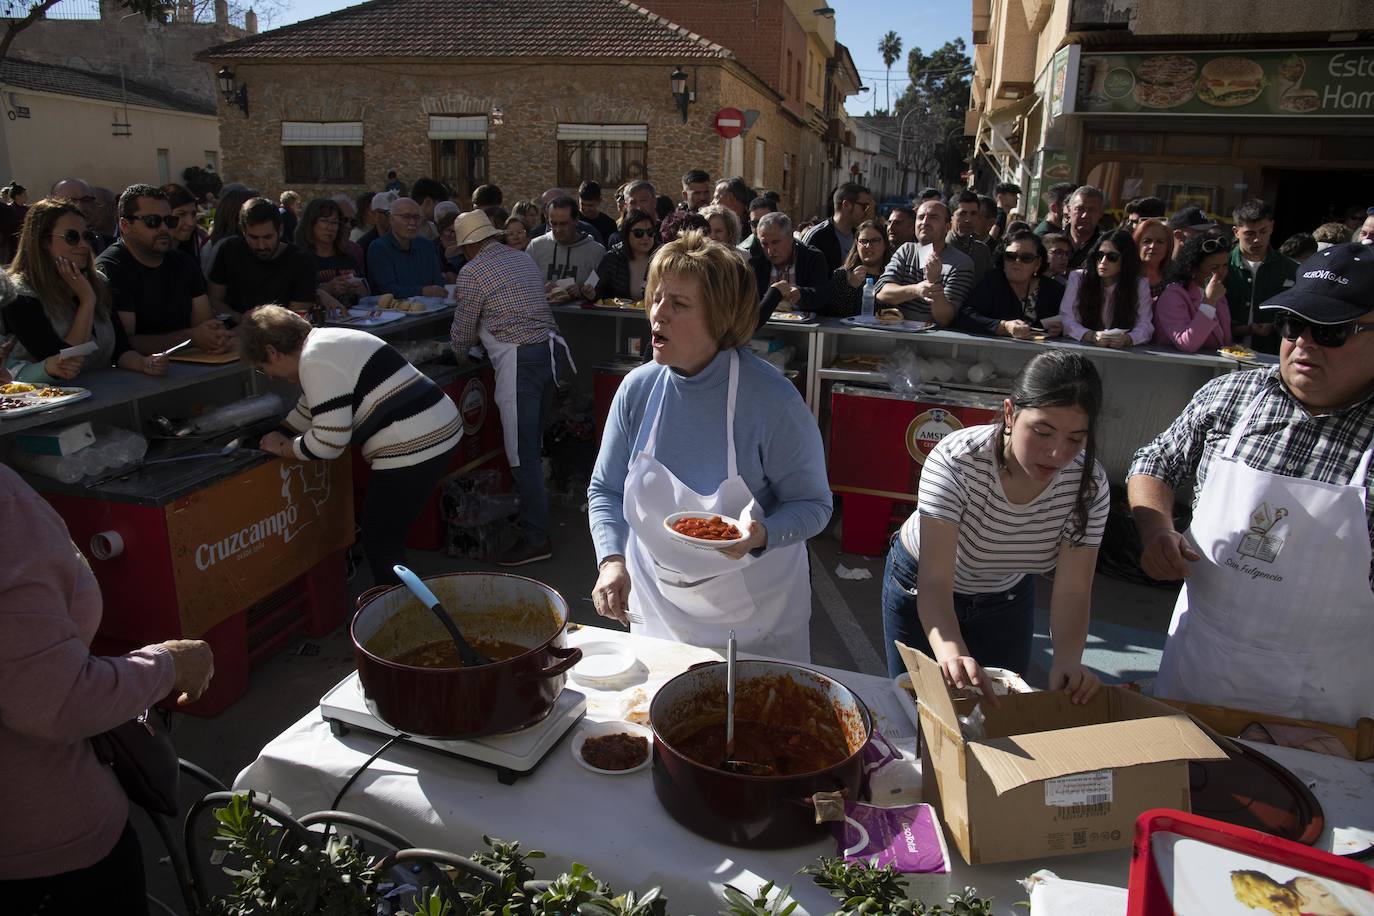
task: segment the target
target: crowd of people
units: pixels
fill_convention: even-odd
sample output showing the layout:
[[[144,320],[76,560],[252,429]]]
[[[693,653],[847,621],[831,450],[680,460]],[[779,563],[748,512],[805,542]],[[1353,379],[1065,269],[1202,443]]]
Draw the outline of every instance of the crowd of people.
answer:
[[[1128,487],[1149,575],[1186,580],[1160,671],[1159,695],[1345,725],[1373,712],[1370,670],[1374,518],[1366,487],[1374,445],[1374,333],[1374,207],[1358,225],[1328,224],[1274,246],[1274,209],[1259,199],[1236,206],[1229,230],[1194,206],[1169,214],[1155,197],[1130,201],[1119,224],[1105,215],[1103,191],[1088,185],[1049,188],[1050,214],[1035,227],[1018,218],[1016,185],[945,197],[932,190],[881,215],[870,190],[854,182],[836,187],[827,219],[801,223],[740,180],[689,170],[673,198],[644,178],[606,192],[593,180],[506,206],[498,186],[478,186],[465,210],[432,178],[351,197],[270,199],[244,185],[225,186],[202,228],[195,196],[180,185],[133,184],[117,196],[115,235],[100,233],[96,195],[84,180],[65,178],[33,204],[16,182],[0,191],[0,241],[13,249],[0,291],[0,325],[14,339],[0,376],[55,385],[100,367],[162,375],[169,348],[186,340],[208,354],[231,350],[266,375],[300,385],[300,401],[259,447],[286,460],[333,459],[356,444],[370,468],[361,539],[375,582],[394,582],[409,527],[451,462],[463,425],[453,401],[394,349],[366,331],[317,325],[371,293],[452,301],[451,347],[461,358],[480,345],[493,364],[506,454],[520,498],[519,539],[493,561],[509,568],[551,557],[554,545],[541,453],[555,390],[576,367],[551,310],[555,303],[607,299],[645,304],[651,350],[616,392],[587,496],[599,571],[591,599],[598,613],[663,638],[718,647],[733,629],[743,651],[810,662],[807,540],[826,528],[832,509],[820,429],[794,386],[747,345],[775,310],[861,315],[868,285],[884,309],[966,333],[1022,339],[1046,334],[1113,350],[1151,344],[1192,352],[1238,344],[1281,356],[1277,367],[1227,374],[1204,386],[1176,421],[1136,453]],[[1086,703],[1101,681],[1083,662],[1097,555],[1111,494],[1097,450],[1104,386],[1086,349],[1039,351],[1019,372],[995,422],[946,435],[925,461],[915,512],[891,541],[881,605],[891,674],[902,671],[896,639],[934,656],[952,686],[990,688],[985,665],[1025,671],[1030,664],[1036,574],[1052,574],[1050,687]],[[121,790],[85,742],[173,691],[191,703],[207,688],[214,666],[206,643],[175,639],[111,659],[89,652],[101,615],[99,589],[57,514],[8,468],[0,467],[0,504],[26,540],[0,544],[0,740],[7,749],[0,776],[18,833],[0,843],[0,895],[27,912],[78,900],[85,887],[122,901],[142,899],[140,855]],[[741,520],[740,541],[719,552],[687,548],[665,533],[663,518],[685,507]],[[1192,489],[1193,529],[1174,529],[1175,493]]]

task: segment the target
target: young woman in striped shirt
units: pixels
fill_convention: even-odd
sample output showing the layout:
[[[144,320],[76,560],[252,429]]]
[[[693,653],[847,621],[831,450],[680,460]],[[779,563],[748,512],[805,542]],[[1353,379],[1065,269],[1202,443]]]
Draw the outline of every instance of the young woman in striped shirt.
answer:
[[[998,423],[958,430],[941,440],[922,467],[916,510],[893,541],[886,565],[882,600],[890,677],[906,669],[893,644],[897,639],[939,661],[950,686],[990,688],[982,666],[1007,668],[1024,674],[1029,665],[1034,622],[1035,574],[1055,573],[1050,613],[1053,649],[1050,689],[1068,689],[1075,702],[1086,702],[1100,686],[1099,678],[1080,663],[1088,629],[1092,582],[1110,498],[1105,470],[1095,457],[1095,429],[1102,399],[1101,379],[1089,359],[1067,351],[1050,351],[1033,358],[1018,375]]]
[[[456,406],[441,389],[380,338],[366,332],[344,328],[316,328],[290,310],[271,304],[251,311],[240,321],[240,349],[243,360],[271,377],[299,383],[302,396],[278,429],[261,438],[261,449],[292,461],[329,460],[343,455],[355,439],[371,469],[361,516],[363,547],[376,585],[399,583],[391,567],[405,563],[405,538],[447,468],[463,432]]]

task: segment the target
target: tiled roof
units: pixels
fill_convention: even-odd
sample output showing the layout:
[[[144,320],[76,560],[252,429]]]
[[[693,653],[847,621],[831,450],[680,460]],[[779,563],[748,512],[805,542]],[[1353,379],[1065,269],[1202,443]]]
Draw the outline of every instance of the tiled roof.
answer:
[[[375,58],[484,58],[507,57],[610,58],[660,57],[680,60],[731,57],[730,51],[627,0],[372,0],[328,14],[210,48],[197,54],[199,60],[364,57]]]
[[[47,92],[121,104],[127,100],[128,104],[167,110],[210,115],[216,114],[215,107],[208,102],[125,78],[122,89],[119,76],[91,72],[57,65],[7,57],[0,64],[0,83],[13,88]]]

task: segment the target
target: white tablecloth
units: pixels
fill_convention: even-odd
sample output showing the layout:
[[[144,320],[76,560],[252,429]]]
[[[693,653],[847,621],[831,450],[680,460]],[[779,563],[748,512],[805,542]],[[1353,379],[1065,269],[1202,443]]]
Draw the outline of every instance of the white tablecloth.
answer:
[[[576,764],[564,739],[534,773],[509,786],[498,784],[494,771],[411,746],[395,745],[352,785],[340,807],[386,823],[415,844],[467,854],[482,847],[482,834],[521,842],[524,848],[545,850],[549,858],[534,862],[540,877],[551,877],[578,861],[619,891],[662,887],[673,913],[715,913],[720,909],[719,890],[728,882],[751,894],[768,879],[791,887],[801,916],[831,912],[837,903],[797,870],[837,850],[829,838],[796,848],[770,851],[736,849],[705,840],[675,823],[656,800],[650,769],[623,776],[599,776]],[[234,787],[268,792],[298,815],[327,808],[344,782],[380,745],[380,739],[355,731],[338,738],[315,710],[272,741],[239,776]],[[950,876],[912,876],[912,892],[931,903],[968,885],[995,899],[995,912],[1012,914],[1012,905],[1029,897],[1016,881],[1045,866],[1063,878],[1126,887],[1130,850],[970,868],[952,848]],[[696,663],[721,657],[707,650],[591,627],[568,634],[570,645],[606,639],[622,642],[634,651],[640,663],[614,690],[596,690],[572,681],[588,698],[587,720],[621,719],[623,700],[637,689],[650,698],[657,686]],[[868,701],[884,733],[910,753],[914,747],[914,727],[901,711],[885,678],[823,668]]]

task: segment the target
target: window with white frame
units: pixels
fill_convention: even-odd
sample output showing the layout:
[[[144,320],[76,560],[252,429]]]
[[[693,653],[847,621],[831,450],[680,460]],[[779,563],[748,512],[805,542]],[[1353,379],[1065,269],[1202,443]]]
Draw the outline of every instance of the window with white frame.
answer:
[[[283,173],[286,182],[304,184],[362,184],[365,179],[363,149],[363,122],[316,122],[282,121]]]
[[[604,187],[614,187],[625,182],[649,177],[647,165],[647,124],[584,124],[560,123],[557,128],[558,174],[559,186],[575,189],[583,180],[595,180]]]

